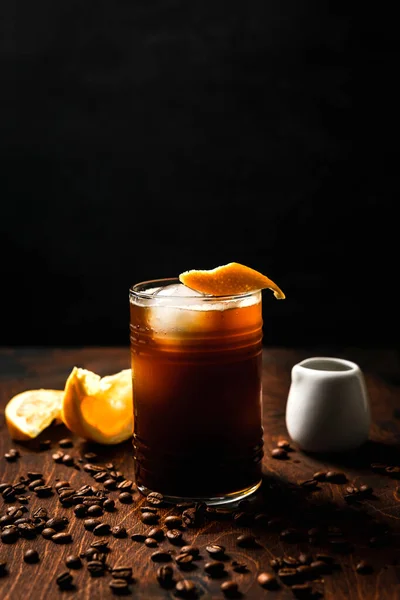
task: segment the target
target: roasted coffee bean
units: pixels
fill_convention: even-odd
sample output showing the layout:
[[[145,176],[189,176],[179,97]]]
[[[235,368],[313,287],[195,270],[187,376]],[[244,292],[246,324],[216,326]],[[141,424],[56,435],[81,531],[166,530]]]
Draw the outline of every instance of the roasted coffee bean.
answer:
[[[276,532],[283,530],[286,525],[286,524],[285,520],[281,517],[276,516],[270,519],[267,524],[267,528],[271,531]]]
[[[8,506],[6,510],[6,514],[14,519],[20,518],[21,517],[28,512],[27,508],[23,506]]]
[[[372,495],[373,490],[372,487],[371,487],[367,485],[361,485],[359,488],[359,493],[363,495],[364,496],[368,496]]]
[[[270,560],[270,565],[273,570],[276,571],[283,567],[283,561],[279,558],[278,557]]]
[[[344,483],[348,480],[347,479],[346,475],[342,472],[334,471],[328,471],[326,474],[326,481],[330,482],[331,483]]]
[[[41,533],[42,537],[44,537],[45,539],[49,539],[58,532],[55,530],[51,528],[44,528]]]
[[[62,459],[64,455],[64,453],[60,451],[59,451],[52,454],[52,458],[54,462],[59,463],[61,463]]]
[[[356,568],[357,573],[364,574],[368,574],[372,573],[373,569],[371,565],[365,561],[363,560],[356,565],[355,570]]]
[[[97,473],[92,477],[97,481],[100,482],[105,482],[109,477],[108,473],[105,471],[101,471]]]
[[[384,473],[388,465],[380,463],[371,463],[370,468],[374,471],[380,473]]]
[[[12,486],[14,490],[14,492],[20,494],[26,491],[26,487],[24,483],[17,483]]]
[[[90,463],[85,463],[82,469],[90,474],[94,474],[105,470],[103,466],[94,464],[89,462]]]
[[[57,544],[67,544],[72,542],[72,537],[70,533],[66,532],[61,532],[53,535],[51,538],[52,541]]]
[[[332,565],[335,561],[335,559],[332,555],[320,553],[317,553],[315,556],[316,561],[322,561],[327,564]]]
[[[73,584],[73,578],[71,574],[67,571],[62,573],[56,578],[56,582],[58,586],[62,589],[71,589]]]
[[[104,575],[105,569],[104,563],[102,561],[98,560],[92,560],[87,563],[87,568],[91,576],[94,577],[100,576]]]
[[[140,512],[143,513],[149,512],[152,513],[157,514],[157,508],[150,506],[141,506],[140,508]]]
[[[116,485],[117,485],[115,480],[111,478],[110,478],[105,481],[104,481],[103,485],[105,488],[106,489],[111,491],[116,489]]]
[[[4,527],[4,526],[12,524],[14,521],[14,520],[11,516],[5,515],[1,517],[0,518],[0,527]]]
[[[172,543],[177,543],[181,542],[183,533],[178,529],[171,529],[167,530],[166,535],[167,539]]]
[[[284,439],[280,440],[279,440],[276,445],[278,448],[282,448],[286,450],[290,450],[291,448],[290,442],[288,440]]]
[[[65,480],[61,480],[56,483],[55,486],[54,486],[57,492],[62,488],[68,488],[70,487],[70,483],[69,482]]]
[[[197,517],[196,510],[195,508],[191,508],[183,511],[182,516],[183,523],[188,527],[195,527],[197,524]]]
[[[220,576],[224,573],[225,569],[225,566],[223,562],[219,561],[208,561],[204,566],[204,570],[208,575],[212,577],[216,577]]]
[[[308,480],[302,481],[300,484],[301,488],[309,490],[314,490],[318,488],[318,481],[314,479],[310,479]]]
[[[42,440],[40,441],[39,442],[39,450],[43,451],[48,450],[50,449],[52,444],[51,441],[52,440]]]
[[[194,560],[199,556],[200,551],[198,547],[190,545],[187,545],[180,548],[180,553],[183,554],[190,554],[193,556]]]
[[[98,456],[96,453],[92,452],[88,452],[84,454],[83,457],[85,460],[91,462],[91,461],[94,462],[97,460]]]
[[[73,569],[78,569],[82,567],[82,562],[80,557],[76,555],[68,555],[66,558],[65,563],[68,568]]]
[[[64,530],[69,523],[69,521],[67,517],[53,517],[55,518],[50,518],[46,523],[46,527],[54,529],[59,532],[60,531]]]
[[[0,535],[1,541],[6,544],[8,544],[15,543],[19,537],[19,533],[17,528],[13,526],[7,526],[7,528],[3,529]]]
[[[286,567],[288,568],[282,568],[278,570],[278,575],[282,582],[288,585],[291,585],[297,582],[299,578],[299,576],[296,569],[294,568]]]
[[[146,540],[146,536],[142,534],[141,534],[136,533],[131,535],[131,540],[135,541],[136,542],[142,543]]]
[[[28,489],[31,491],[34,491],[36,487],[42,486],[45,485],[45,481],[42,479],[38,479],[33,481],[28,485]]]
[[[94,535],[102,536],[103,535],[108,535],[110,532],[111,528],[109,524],[107,523],[99,523],[99,524],[95,526],[93,530],[92,530]]]
[[[299,565],[299,559],[289,555],[285,555],[282,559],[284,566],[295,567]]]
[[[153,538],[147,537],[146,539],[145,537],[144,544],[148,547],[157,547],[158,545],[158,541]]]
[[[72,466],[74,463],[74,459],[71,455],[67,454],[65,454],[62,458],[61,463],[67,466]]]
[[[16,496],[14,489],[10,486],[3,490],[2,495],[4,502],[11,503],[9,502],[14,502],[15,498],[15,494]]]
[[[257,513],[254,517],[254,526],[257,527],[267,527],[269,521],[269,517],[264,513]]]
[[[124,479],[117,484],[117,489],[121,490],[122,491],[129,491],[131,490],[133,485],[133,481]]]
[[[132,579],[132,576],[133,572],[132,567],[126,566],[118,566],[120,567],[116,567],[112,568],[111,573],[112,577],[114,578],[128,580],[128,581]]]
[[[19,531],[20,536],[26,539],[33,539],[37,536],[37,532],[35,527],[33,523],[28,522],[24,522],[17,525],[18,533]]]
[[[312,560],[312,555],[308,553],[300,553],[299,557],[298,559],[300,564],[304,565],[308,565],[311,564]]]
[[[296,569],[301,578],[306,580],[313,579],[315,572],[311,565],[301,565],[296,568]]]
[[[147,537],[152,538],[158,541],[162,540],[164,537],[164,532],[161,528],[157,527],[153,527],[155,528],[151,528],[147,533]]]
[[[141,514],[141,521],[146,524],[154,524],[158,523],[159,519],[159,517],[158,515],[151,512],[146,512]]]
[[[352,547],[349,541],[343,538],[333,538],[329,540],[329,545],[332,550],[339,553],[346,554],[352,551]]]
[[[68,487],[69,488],[60,488],[58,491],[59,496],[59,500],[62,502],[67,501],[71,501],[72,503],[72,499],[75,495],[75,490],[72,489]]]
[[[74,513],[76,517],[81,518],[86,516],[88,508],[85,505],[81,504],[77,504],[74,508]]]
[[[103,508],[108,512],[112,512],[115,508],[115,502],[113,499],[109,498],[103,502]]]
[[[300,583],[292,586],[291,589],[292,592],[295,597],[300,599],[307,598],[311,598],[313,594],[312,586],[308,583]]]
[[[109,472],[109,476],[114,479],[115,479],[116,482],[119,482],[123,480],[124,478],[123,473],[119,471],[115,470],[112,470]]]
[[[112,535],[116,538],[124,538],[128,535],[125,527],[120,525],[115,525],[117,526],[112,527],[111,532]]]
[[[189,580],[184,579],[177,582],[175,587],[176,593],[179,596],[186,598],[190,598],[194,597],[196,591],[196,587],[194,583],[190,580]]]
[[[28,517],[22,517],[17,519],[16,519],[13,524],[16,526],[23,523],[32,523],[32,519],[31,519]]]
[[[114,578],[109,582],[109,586],[112,592],[116,595],[125,595],[129,594],[129,582],[124,579],[118,579]]]
[[[146,500],[150,505],[155,506],[160,506],[164,503],[164,498],[162,494],[160,493],[154,492],[150,492],[147,496]]]
[[[236,542],[238,546],[246,548],[256,547],[258,545],[255,536],[251,534],[242,534],[236,538]]]
[[[162,587],[172,587],[173,583],[173,575],[174,575],[172,567],[167,565],[162,565],[164,566],[160,566],[157,570],[157,579],[159,583]]]
[[[4,483],[0,483],[0,493],[2,494],[4,490],[10,487],[12,487],[12,484],[10,483],[6,483],[6,482]]]
[[[9,452],[4,454],[4,458],[9,462],[13,462],[17,460],[20,456],[20,454],[18,450],[14,449],[10,449]]]
[[[31,472],[27,472],[27,477],[29,481],[33,481],[35,480],[42,479],[43,478],[43,474],[41,472],[37,472],[29,471]]]
[[[93,518],[89,518],[84,520],[84,528],[89,531],[93,531],[95,527],[101,525],[101,521],[99,519]]]
[[[272,574],[265,572],[263,572],[258,575],[257,580],[258,584],[262,587],[266,589],[271,589],[269,590],[275,589],[279,587],[278,582],[275,576]]]
[[[36,531],[38,534],[42,532],[45,529],[46,525],[46,521],[43,519],[39,518],[35,518],[33,523]]]
[[[176,556],[175,557],[176,564],[182,569],[184,569],[191,568],[194,558],[192,554],[186,553],[182,553],[182,552]]]
[[[86,485],[81,486],[75,493],[77,496],[91,496],[96,490],[96,488],[93,488],[93,487],[86,484]]]
[[[274,448],[271,452],[271,456],[276,459],[286,459],[288,458],[288,454],[286,450],[282,448]]]
[[[301,540],[301,532],[298,530],[294,528],[288,528],[280,532],[280,536],[281,540],[283,540],[289,543],[295,543]]]
[[[5,577],[8,573],[6,566],[7,568],[7,562],[3,560],[0,559],[0,578]]]
[[[42,485],[44,486],[39,486],[35,488],[34,493],[39,497],[48,497],[54,494],[52,487],[47,485]]]
[[[69,448],[73,447],[73,443],[72,439],[68,438],[61,439],[58,443],[61,448]]]
[[[88,515],[93,516],[101,516],[105,513],[104,512],[101,506],[97,504],[93,504],[89,506],[88,505],[87,513]],[[86,504],[83,505],[86,506]]]
[[[118,499],[121,503],[126,504],[131,504],[133,501],[133,497],[131,493],[127,492],[121,492],[118,497]]]
[[[225,554],[225,547],[221,545],[217,544],[210,544],[205,548],[209,555],[214,557],[221,556]]]
[[[33,549],[28,549],[24,554],[24,561],[30,564],[33,564],[39,562],[39,555],[37,551]]]
[[[318,574],[330,574],[332,570],[332,565],[321,560],[316,560],[311,563],[310,566],[313,571]]]
[[[168,562],[172,560],[171,554],[169,552],[163,551],[157,551],[153,553],[152,552],[151,558],[153,562]]]
[[[16,500],[23,504],[27,504],[29,502],[30,496],[22,495],[20,496],[16,496]]]
[[[234,560],[231,563],[233,571],[240,573],[247,573],[249,570],[246,564],[242,562]]]
[[[173,515],[169,515],[164,519],[164,523],[167,528],[172,529],[180,528],[182,525],[182,521],[181,517]]]
[[[224,595],[229,598],[238,596],[238,585],[236,582],[232,581],[226,581],[221,584],[220,588]]]
[[[234,523],[238,526],[250,526],[254,520],[254,516],[251,514],[243,511],[239,511],[234,513],[233,518]]]
[[[109,540],[105,538],[101,539],[98,539],[93,541],[90,545],[90,547],[102,552],[107,552],[109,549]]]

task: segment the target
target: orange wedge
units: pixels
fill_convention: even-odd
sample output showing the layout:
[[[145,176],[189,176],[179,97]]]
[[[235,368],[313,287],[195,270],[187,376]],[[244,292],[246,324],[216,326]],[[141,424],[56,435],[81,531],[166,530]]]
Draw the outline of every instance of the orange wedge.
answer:
[[[285,294],[270,278],[251,268],[235,262],[233,262],[210,270],[191,270],[184,272],[179,275],[179,280],[186,286],[200,293],[216,296],[224,296],[240,294],[265,289],[271,289],[277,299],[285,299]]]
[[[74,366],[66,382],[61,410],[61,419],[70,430],[84,439],[107,445],[117,444],[130,438],[133,433],[133,409],[132,376],[131,369],[126,369],[112,375],[101,378],[97,373]]]
[[[33,390],[26,390],[12,397],[8,402],[5,409],[5,419],[10,436],[13,440],[24,441],[35,438],[54,421],[59,422],[60,416],[60,412],[64,394],[63,390],[43,389],[35,389]]]

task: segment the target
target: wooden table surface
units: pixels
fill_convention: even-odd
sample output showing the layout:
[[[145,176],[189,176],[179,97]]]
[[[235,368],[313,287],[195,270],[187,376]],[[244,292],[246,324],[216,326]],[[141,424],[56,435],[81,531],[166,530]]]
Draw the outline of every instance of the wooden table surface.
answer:
[[[334,600],[392,600],[400,598],[400,490],[396,468],[376,473],[371,467],[372,462],[392,466],[400,466],[400,356],[393,350],[360,350],[352,348],[340,352],[327,349],[296,350],[265,348],[263,374],[264,429],[265,433],[264,481],[261,491],[247,509],[250,526],[222,516],[206,515],[204,523],[196,528],[185,528],[183,535],[185,543],[198,545],[202,555],[191,571],[181,571],[172,560],[176,580],[187,578],[195,583],[198,597],[217,600],[225,597],[220,588],[222,581],[233,580],[239,584],[239,597],[246,599],[272,598],[282,600],[295,597],[292,589],[278,577],[279,587],[275,592],[261,588],[256,577],[262,570],[273,574],[270,559],[286,557],[289,564],[302,553],[310,553],[314,560],[319,553],[334,556],[335,566],[330,573],[313,576],[314,596]],[[294,446],[286,461],[271,458],[271,452],[279,439],[287,438],[284,419],[291,367],[300,359],[319,354],[341,356],[357,362],[364,372],[372,407],[373,424],[369,442],[352,455],[333,458],[307,455]],[[104,375],[129,367],[129,350],[125,348],[87,348],[71,349],[3,348],[0,352],[0,482],[15,483],[29,472],[41,472],[48,484],[54,487],[58,479],[67,480],[76,489],[85,484],[97,484],[79,462],[80,469],[55,463],[52,458],[60,439],[71,436],[64,426],[52,426],[33,443],[23,444],[10,440],[4,420],[4,406],[13,395],[24,390],[43,387],[61,389],[73,366],[80,366]],[[94,600],[114,597],[108,585],[112,576],[91,577],[84,561],[82,569],[73,571],[75,589],[61,592],[55,582],[56,576],[66,570],[64,560],[68,554],[84,552],[96,538],[73,513],[73,509],[62,507],[56,495],[41,499],[29,491],[28,515],[40,506],[46,507],[50,516],[66,515],[71,520],[67,528],[73,539],[69,545],[57,545],[39,535],[33,540],[20,538],[13,544],[0,543],[0,562],[7,561],[6,573],[0,579],[0,599],[9,600],[65,597]],[[135,491],[133,504],[125,505],[116,500],[116,510],[101,517],[104,522],[124,525],[130,534],[125,540],[109,536],[110,552],[106,562],[111,566],[132,565],[134,577],[128,597],[164,599],[177,597],[175,591],[161,588],[155,576],[159,565],[150,559],[154,549],[130,539],[133,533],[145,533],[151,526],[141,523],[139,511],[145,500]],[[77,458],[90,451],[97,452],[97,463],[112,463],[127,479],[133,476],[131,443],[127,442],[116,447],[94,447],[74,437],[74,445],[67,452]],[[218,542],[226,547],[224,575],[220,580],[207,576],[203,567],[208,558],[205,545]],[[346,473],[348,483],[320,483],[315,491],[298,485],[321,471],[335,470]],[[354,504],[345,499],[347,486],[371,485],[373,493]],[[241,534],[251,532],[257,536],[258,547],[245,549],[237,545],[236,538]],[[36,548],[41,556],[38,564],[25,564],[21,558],[27,548]],[[22,456],[14,462],[8,462],[3,455],[11,448],[17,448]],[[356,566],[363,559],[373,568],[371,573],[363,574],[356,571]],[[161,526],[165,515],[179,514],[177,509],[160,508]],[[241,574],[233,569],[232,560],[246,564],[247,570]],[[38,441],[52,439],[51,450],[39,450]],[[176,553],[180,550],[164,539],[158,546]],[[0,516],[5,515],[8,506],[0,496]],[[266,514],[255,526],[254,514]],[[119,493],[112,491],[109,496],[116,499]]]

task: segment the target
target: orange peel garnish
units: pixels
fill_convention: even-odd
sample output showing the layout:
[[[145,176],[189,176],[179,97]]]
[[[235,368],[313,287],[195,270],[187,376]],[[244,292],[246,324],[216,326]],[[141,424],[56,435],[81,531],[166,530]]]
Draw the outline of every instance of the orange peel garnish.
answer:
[[[251,268],[235,262],[228,263],[210,270],[191,270],[183,272],[179,276],[180,282],[186,286],[200,293],[216,296],[225,296],[241,294],[264,289],[271,289],[276,299],[285,299],[285,295],[281,289],[270,279],[261,273]]]

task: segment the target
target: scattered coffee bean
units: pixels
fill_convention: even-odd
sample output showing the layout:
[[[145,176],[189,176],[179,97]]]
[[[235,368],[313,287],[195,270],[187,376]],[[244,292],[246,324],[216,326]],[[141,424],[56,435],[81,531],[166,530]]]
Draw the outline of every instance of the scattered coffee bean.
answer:
[[[108,535],[110,532],[111,528],[109,524],[107,523],[100,523],[94,527],[92,531],[94,535],[102,536],[103,535]]]
[[[279,587],[278,582],[275,576],[272,574],[265,572],[263,572],[258,575],[257,580],[258,584],[263,588],[273,590],[271,589],[276,589]]]
[[[234,581],[226,581],[221,584],[220,588],[224,595],[229,598],[238,596],[238,584]]]
[[[5,516],[0,517],[0,527],[3,527],[7,525],[13,524],[14,520],[13,517],[7,515],[3,515]]]
[[[124,477],[121,471],[111,470],[109,473],[110,477],[112,477],[117,482],[121,481],[125,478]]]
[[[331,483],[344,483],[348,480],[347,479],[346,475],[342,472],[334,471],[328,471],[326,474],[326,481],[330,482]]]
[[[111,533],[115,538],[126,538],[127,536],[128,535],[125,527],[120,525],[117,525],[113,527],[112,526]]]
[[[299,559],[289,555],[285,555],[282,559],[284,566],[294,567],[299,565]]]
[[[46,539],[51,539],[53,535],[57,534],[56,530],[55,530],[51,528],[44,528],[41,533],[42,537],[43,537]]]
[[[368,574],[372,573],[373,569],[371,565],[365,561],[361,560],[356,566],[356,571],[361,574]]]
[[[181,542],[183,533],[178,529],[171,529],[167,530],[166,535],[167,539],[172,543],[176,543]]]
[[[269,520],[267,524],[267,528],[271,531],[276,532],[283,530],[286,524],[285,525],[285,520],[281,517],[274,517]]]
[[[198,516],[195,508],[191,508],[184,510],[182,513],[182,520],[184,524],[188,527],[195,527],[198,523]]]
[[[180,552],[183,554],[191,554],[195,560],[199,555],[200,551],[198,547],[190,545],[186,545],[186,546],[181,547]]]
[[[318,487],[318,481],[314,479],[310,479],[301,482],[300,485],[301,488],[304,489],[311,491],[316,490]]]
[[[18,533],[19,531],[20,536],[26,539],[33,539],[37,536],[37,532],[34,524],[30,522],[21,522],[21,523],[17,525]]]
[[[141,534],[136,533],[131,535],[131,540],[141,543],[145,542],[146,538],[146,536],[142,534]]]
[[[141,521],[146,524],[153,524],[158,523],[159,519],[159,516],[156,514],[152,512],[146,512],[141,514]]]
[[[97,460],[98,456],[96,453],[92,452],[88,452],[83,455],[83,457],[84,459],[90,463],[90,462],[94,462]]]
[[[145,537],[144,544],[148,547],[157,547],[158,545],[158,541],[153,538],[148,538],[150,537],[146,538]]]
[[[129,581],[132,579],[133,571],[132,567],[128,566],[119,566],[111,569],[111,574],[113,578],[119,579],[123,579]]]
[[[13,526],[5,526],[8,528],[4,528],[1,533],[0,536],[1,541],[6,544],[11,544],[16,542],[19,537],[19,533],[17,528]]]
[[[47,485],[42,485],[44,486],[40,486],[36,487],[34,491],[37,496],[41,498],[44,497],[48,497],[54,494],[52,487]]]
[[[148,512],[152,513],[157,514],[157,508],[150,506],[141,506],[140,508],[140,512],[142,513],[146,513]]]
[[[84,520],[84,528],[89,531],[93,531],[95,527],[101,524],[101,522],[99,519],[93,518],[89,518]]]
[[[81,518],[86,516],[87,514],[87,510],[88,510],[86,506],[82,504],[79,504],[74,507],[74,513],[76,517]]]
[[[117,484],[117,489],[124,491],[129,491],[131,490],[133,485],[133,481],[124,479]]]
[[[6,566],[7,568],[7,562],[3,560],[0,559],[0,578],[5,577],[8,573]]]
[[[82,562],[80,557],[76,555],[68,555],[66,558],[65,563],[68,568],[73,569],[78,569],[82,567]]]
[[[105,482],[108,478],[109,477],[107,472],[105,471],[100,471],[94,475],[94,479],[99,482]]]
[[[291,589],[292,592],[295,597],[300,599],[311,598],[313,594],[312,586],[310,584],[306,583],[300,583],[292,586]]]
[[[219,561],[208,561],[204,566],[204,570],[209,576],[213,577],[217,577],[222,575],[225,570],[225,566],[223,562]]]
[[[370,468],[374,471],[380,473],[384,473],[388,465],[380,463],[371,463]]]
[[[94,505],[90,505],[87,510],[87,514],[93,517],[96,516],[101,516],[105,513],[104,512],[101,506],[97,504],[92,504]]]
[[[152,561],[155,562],[168,562],[172,560],[171,554],[169,552],[163,551],[155,551],[151,556]]]
[[[161,586],[167,588],[172,587],[174,583],[173,572],[173,570],[171,566],[165,565],[163,565],[158,568],[157,573],[157,579],[160,585]]]
[[[57,482],[54,487],[55,487],[56,491],[58,491],[63,488],[68,488],[70,487],[70,483],[68,481],[64,480]]]
[[[103,562],[99,560],[92,560],[87,563],[87,568],[91,576],[94,577],[102,576],[104,574],[105,570],[105,566]]]
[[[52,440],[42,440],[40,441],[39,442],[39,450],[43,451],[48,450],[50,449],[52,444],[51,441]]]
[[[64,455],[64,453],[60,451],[59,451],[52,454],[52,458],[54,462],[59,463],[61,463],[62,459]]]
[[[251,525],[254,519],[253,515],[244,511],[239,511],[235,513],[234,512],[233,519],[234,523],[238,526],[242,526],[246,527]]]
[[[17,460],[20,456],[20,454],[18,450],[14,449],[10,449],[7,453],[4,454],[4,458],[9,462],[13,462]]]
[[[45,485],[45,481],[42,479],[38,479],[33,481],[28,485],[28,489],[31,491],[34,491],[36,487],[42,486]]]
[[[247,534],[243,534],[237,537],[236,540],[237,545],[241,547],[248,548],[252,548],[258,546],[257,540],[256,540],[255,536],[249,533]]]
[[[298,560],[300,564],[305,565],[307,565],[311,564],[312,560],[312,555],[308,553],[300,553]]]
[[[179,568],[184,570],[186,569],[190,569],[192,566],[193,560],[194,560],[192,555],[187,553],[180,553],[175,557],[175,561]]]
[[[221,556],[225,554],[225,547],[221,545],[217,544],[210,544],[205,548],[209,555],[214,557]]]
[[[327,554],[317,553],[315,557],[316,559],[316,561],[322,561],[327,564],[332,564],[335,562],[335,558],[331,555]]]
[[[271,452],[271,456],[276,459],[286,459],[288,458],[288,454],[286,450],[282,448],[274,448]]]
[[[33,549],[28,549],[24,554],[24,561],[30,564],[33,564],[39,562],[39,555],[37,551]]]
[[[131,504],[133,501],[133,497],[131,493],[127,492],[121,492],[118,497],[119,501],[124,504]]]
[[[64,517],[53,517],[55,518],[51,518],[46,521],[46,528],[51,528],[59,532],[65,529],[69,522],[68,518]]]
[[[73,578],[71,574],[67,571],[62,573],[56,578],[56,582],[58,586],[62,589],[71,589],[73,584]]]
[[[196,591],[196,587],[194,583],[190,580],[189,580],[184,579],[177,582],[175,588],[177,596],[178,595],[185,598],[190,598],[194,597]]]
[[[113,499],[109,498],[103,502],[103,508],[108,512],[112,512],[115,508],[115,502]]]
[[[109,544],[109,540],[105,538],[101,539],[98,539],[91,542],[90,547],[102,552],[108,552],[109,548],[108,549]]]
[[[112,592],[116,595],[125,595],[129,593],[129,582],[124,579],[120,579],[114,578],[109,582],[109,586]]]
[[[233,571],[240,573],[247,573],[249,570],[246,564],[242,562],[234,560],[231,563]]]
[[[332,564],[321,560],[318,560],[311,562],[310,566],[314,573],[321,575],[326,574],[330,574],[332,571]]]
[[[154,539],[158,541],[162,540],[164,537],[164,532],[161,528],[157,527],[153,527],[155,528],[151,528],[147,533],[147,537],[150,538]]]
[[[57,544],[67,544],[72,542],[72,537],[70,533],[66,532],[61,532],[53,535],[51,538],[52,541]]]
[[[155,506],[160,506],[164,503],[164,498],[162,494],[155,492],[150,492],[147,496],[146,500],[150,505]]]
[[[299,576],[296,569],[294,568],[286,567],[288,568],[282,568],[278,570],[278,575],[282,582],[288,585],[291,585],[295,583],[299,578]]]
[[[372,487],[367,485],[361,485],[359,488],[359,493],[363,495],[364,496],[368,496],[372,495],[373,491]]]
[[[326,477],[326,472],[322,471],[318,471],[314,473],[313,478],[314,479],[317,481],[325,481]]]
[[[166,527],[170,529],[174,529],[182,527],[182,518],[178,516],[173,515],[169,515],[164,519],[164,523]]]
[[[104,481],[103,485],[105,489],[110,490],[110,491],[115,490],[117,485],[115,480],[111,478]]]
[[[301,540],[301,532],[298,530],[294,528],[287,528],[280,532],[280,539],[283,540],[288,543],[295,543]]]
[[[69,448],[73,447],[73,443],[72,439],[68,438],[65,438],[59,441],[59,446],[62,448]]]
[[[68,466],[72,466],[74,463],[74,459],[71,455],[67,454],[65,454],[62,458],[61,462],[65,465]]]
[[[296,568],[297,572],[301,577],[302,580],[309,580],[314,578],[315,576],[315,570],[310,566],[312,565],[305,564],[301,565]]]

